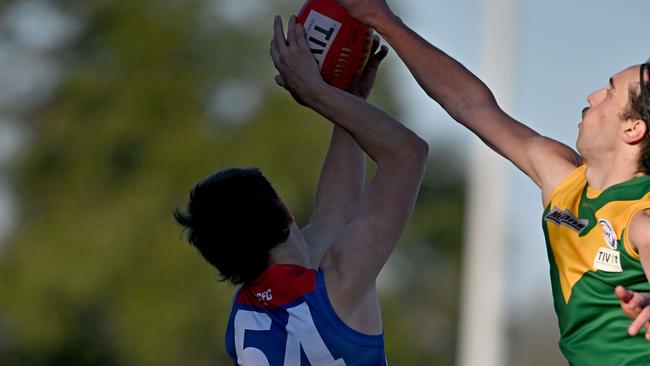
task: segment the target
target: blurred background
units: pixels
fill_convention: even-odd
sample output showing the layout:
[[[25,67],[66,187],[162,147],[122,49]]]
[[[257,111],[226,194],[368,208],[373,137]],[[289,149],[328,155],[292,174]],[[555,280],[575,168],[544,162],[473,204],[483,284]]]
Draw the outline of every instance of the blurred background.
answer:
[[[286,18],[302,5],[302,0],[75,0],[0,0],[0,365],[231,365],[222,340],[233,290],[184,242],[170,212],[184,206],[193,183],[218,170],[233,166],[260,166],[303,225],[309,217],[318,172],[329,140],[330,124],[297,104],[271,80],[275,74],[268,53],[274,13]],[[390,54],[370,100],[393,114],[429,141],[431,148],[428,170],[410,226],[379,279],[388,358],[392,365],[455,365],[457,361],[463,234],[470,148],[476,141],[423,94],[394,53]],[[573,146],[586,95],[606,84],[612,73],[650,57],[647,39],[648,0],[516,1],[512,114],[537,130]],[[505,365],[566,365],[557,349],[557,330],[552,305],[547,261],[540,222],[542,208],[537,188],[522,174],[509,167],[508,183],[506,251],[504,284]],[[405,22],[481,76],[483,0],[406,0],[389,2]]]

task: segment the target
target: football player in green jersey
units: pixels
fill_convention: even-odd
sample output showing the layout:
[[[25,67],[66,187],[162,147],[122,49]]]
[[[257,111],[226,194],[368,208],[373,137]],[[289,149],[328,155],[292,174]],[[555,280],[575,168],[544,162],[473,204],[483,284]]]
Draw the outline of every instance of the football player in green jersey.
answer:
[[[634,65],[603,79],[604,86],[587,97],[588,106],[584,109],[575,150],[557,141],[541,135],[513,118],[501,109],[489,88],[460,63],[429,43],[408,27],[392,11],[384,0],[338,0],[352,16],[374,28],[397,52],[422,88],[457,121],[480,137],[487,145],[517,166],[540,188],[545,209],[543,227],[547,245],[555,308],[561,333],[560,347],[571,365],[646,365],[650,359],[650,345],[642,335],[628,336],[630,322],[619,306],[619,297],[614,293],[617,285],[639,293],[650,291],[650,139],[650,92],[646,64]]]

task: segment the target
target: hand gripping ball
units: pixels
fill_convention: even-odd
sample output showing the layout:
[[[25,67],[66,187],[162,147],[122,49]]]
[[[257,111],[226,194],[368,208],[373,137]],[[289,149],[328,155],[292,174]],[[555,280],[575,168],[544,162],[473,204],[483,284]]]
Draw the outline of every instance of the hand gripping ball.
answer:
[[[351,17],[344,8],[334,0],[307,0],[297,15],[297,22],[304,26],[308,42],[312,53],[318,62],[323,79],[328,83],[334,86],[345,90],[361,74],[370,54],[373,32],[371,28]]]

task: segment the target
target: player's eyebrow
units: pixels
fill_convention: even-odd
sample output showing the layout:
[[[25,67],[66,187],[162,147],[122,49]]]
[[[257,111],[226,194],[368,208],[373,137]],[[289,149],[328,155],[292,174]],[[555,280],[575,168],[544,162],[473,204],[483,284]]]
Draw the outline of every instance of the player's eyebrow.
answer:
[[[611,77],[610,76],[609,83],[612,89],[615,89],[614,82],[613,78]]]

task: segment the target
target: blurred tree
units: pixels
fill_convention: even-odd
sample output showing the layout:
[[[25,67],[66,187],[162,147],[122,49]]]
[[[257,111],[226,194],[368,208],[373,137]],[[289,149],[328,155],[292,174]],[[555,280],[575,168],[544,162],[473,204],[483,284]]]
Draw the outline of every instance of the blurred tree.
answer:
[[[33,132],[31,144],[14,172],[21,208],[16,229],[0,262],[0,365],[230,365],[223,339],[233,288],[217,281],[216,273],[182,240],[170,211],[185,204],[189,190],[198,179],[229,166],[260,166],[303,225],[309,216],[316,181],[331,127],[313,112],[297,106],[287,94],[272,83],[273,70],[267,51],[273,13],[289,14],[301,5],[295,1],[241,1],[244,13],[230,0],[59,1],[56,6],[83,20],[84,32],[74,45],[57,55],[66,63],[64,81],[52,101],[29,114]],[[449,154],[434,150],[435,159],[424,184],[414,218],[399,249],[382,278],[382,287],[388,355],[391,363],[402,365],[451,365],[453,360],[462,197],[461,177],[456,162],[441,159]],[[375,102],[395,114],[397,110],[389,89],[380,83],[373,96]]]

